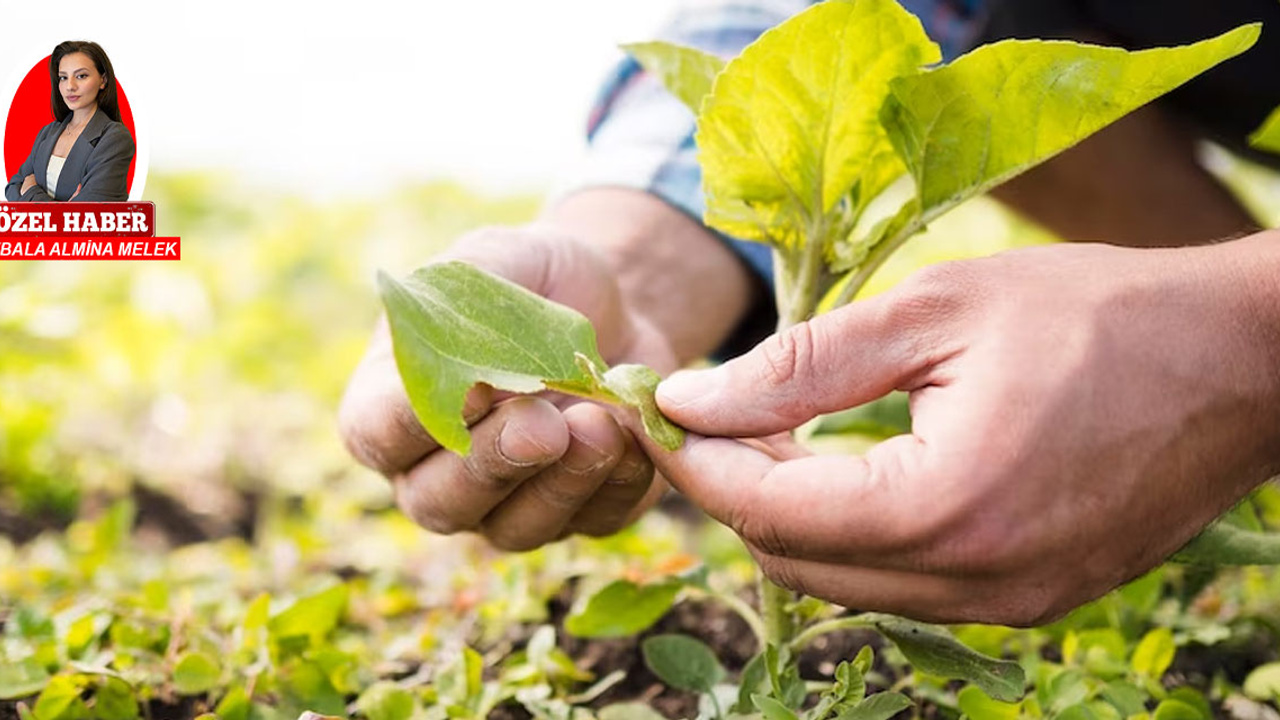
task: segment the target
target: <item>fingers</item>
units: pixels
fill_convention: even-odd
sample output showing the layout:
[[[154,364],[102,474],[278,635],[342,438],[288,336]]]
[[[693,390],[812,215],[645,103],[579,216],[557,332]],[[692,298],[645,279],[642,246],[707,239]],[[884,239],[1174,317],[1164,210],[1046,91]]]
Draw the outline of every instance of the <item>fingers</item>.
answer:
[[[348,450],[359,462],[389,477],[405,471],[440,446],[422,428],[410,405],[392,355],[389,337],[383,324],[379,329],[369,351],[358,366],[344,395],[339,412],[339,429]],[[464,408],[464,417],[469,424],[484,416],[493,404],[493,390],[481,384],[468,394]]]
[[[521,483],[559,460],[570,447],[570,433],[559,410],[545,400],[532,397],[517,397],[495,406],[492,412],[472,427],[472,453],[465,458],[449,452],[432,453],[407,472],[394,478],[397,503],[406,514],[427,529],[444,534],[475,529],[489,512],[512,493]]]
[[[571,520],[607,480],[624,455],[626,444],[621,430],[603,408],[589,403],[580,403],[565,409],[563,416],[569,436],[568,448],[558,461],[525,481],[482,519],[478,529],[498,548],[510,551],[529,550],[554,540],[562,534]]]
[[[918,492],[935,476],[926,446],[913,436],[900,436],[881,443],[865,456],[808,456],[778,461],[774,449],[761,449],[740,441],[690,435],[680,452],[668,453],[653,445],[649,452],[662,475],[708,514],[732,528],[750,544],[773,555],[884,566],[910,567],[924,562],[921,554],[946,520],[936,511],[932,493]]]
[[[953,338],[936,337],[935,325],[947,315],[948,296],[936,296],[920,286],[934,283],[926,278],[903,290],[847,306],[796,325],[770,337],[748,353],[713,369],[678,373],[658,386],[657,399],[660,409],[679,424],[702,434],[730,437],[757,437],[792,429],[815,416],[860,405],[899,388],[911,388],[927,383],[927,370],[950,353]]]

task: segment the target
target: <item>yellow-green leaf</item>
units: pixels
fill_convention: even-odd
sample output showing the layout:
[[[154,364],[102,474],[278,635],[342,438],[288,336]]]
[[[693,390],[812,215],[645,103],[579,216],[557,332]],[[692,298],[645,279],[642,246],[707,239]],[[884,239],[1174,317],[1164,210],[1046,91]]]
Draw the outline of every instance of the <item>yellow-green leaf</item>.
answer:
[[[185,695],[192,695],[204,693],[218,686],[221,675],[221,669],[216,659],[208,654],[199,652],[193,652],[182,655],[173,671],[173,684],[178,693]]]
[[[624,44],[621,48],[634,57],[646,70],[659,78],[670,92],[687,106],[696,115],[699,111],[703,100],[711,91],[715,78],[724,69],[725,61],[716,56],[698,49],[660,41]]]
[[[706,223],[733,236],[796,248],[837,204],[846,201],[859,183],[857,206],[875,195],[903,171],[879,122],[878,113],[894,77],[941,59],[938,47],[927,38],[918,20],[892,0],[829,0],[815,5],[762,35],[726,66],[703,105],[698,121],[697,140],[707,199]]]
[[[1280,154],[1280,108],[1277,108],[1257,131],[1250,136],[1249,141],[1255,147],[1261,150]]]
[[[894,80],[882,120],[896,148],[916,179],[925,222],[968,198],[991,188],[1069,148],[1110,123],[1216,65],[1249,49],[1260,35],[1260,25],[1252,24],[1192,45],[1135,52],[1063,41],[1009,40],[981,47],[946,66]]]
[[[1158,680],[1168,668],[1172,662],[1176,653],[1176,649],[1172,633],[1169,628],[1161,627],[1152,630],[1145,635],[1135,649],[1130,662],[1131,666],[1135,672],[1149,678]]]

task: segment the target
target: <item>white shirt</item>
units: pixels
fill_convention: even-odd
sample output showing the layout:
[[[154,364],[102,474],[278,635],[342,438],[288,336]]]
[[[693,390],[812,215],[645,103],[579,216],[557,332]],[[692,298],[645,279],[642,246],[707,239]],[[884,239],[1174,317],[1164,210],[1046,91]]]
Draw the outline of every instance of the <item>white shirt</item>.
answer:
[[[51,154],[49,164],[47,170],[47,183],[46,192],[51,196],[55,195],[56,190],[59,177],[65,163],[66,159]]]

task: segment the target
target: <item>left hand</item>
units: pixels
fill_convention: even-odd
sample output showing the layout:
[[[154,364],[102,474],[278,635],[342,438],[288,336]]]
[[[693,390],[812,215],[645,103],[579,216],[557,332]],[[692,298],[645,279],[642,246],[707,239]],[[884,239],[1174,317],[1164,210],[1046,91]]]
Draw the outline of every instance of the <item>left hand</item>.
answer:
[[[887,611],[931,621],[982,621],[1025,626],[1045,623],[1149,570],[1255,486],[1280,471],[1280,260],[1280,234],[1264,233],[1244,240],[1194,249],[1140,250],[1093,245],[1036,248],[926,269],[890,293],[848,306],[792,328],[719,368],[677,374],[658,388],[658,404],[674,421],[708,437],[692,436],[677,453],[665,453],[650,444],[649,455],[672,484],[743,537],[768,576],[781,585],[856,609]],[[884,441],[862,457],[816,455],[726,438],[761,438],[794,428],[813,417],[866,403],[896,388],[910,391],[914,433]]]
[[[20,190],[20,194],[26,194],[29,190],[37,185],[37,181],[34,174],[29,174],[24,180]]]

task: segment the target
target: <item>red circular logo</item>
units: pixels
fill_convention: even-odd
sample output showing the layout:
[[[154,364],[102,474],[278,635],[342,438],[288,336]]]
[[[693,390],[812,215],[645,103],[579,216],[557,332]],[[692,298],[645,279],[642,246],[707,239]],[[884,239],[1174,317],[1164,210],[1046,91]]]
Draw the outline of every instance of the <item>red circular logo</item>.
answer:
[[[10,105],[5,127],[4,150],[5,182],[17,172],[30,153],[34,142],[40,130],[55,120],[50,107],[51,88],[49,72],[50,57],[47,56],[32,67],[22,81]],[[117,78],[117,91],[122,121],[137,143],[137,137],[130,105],[122,85]],[[136,158],[136,153],[128,172],[128,185],[132,190]]]

